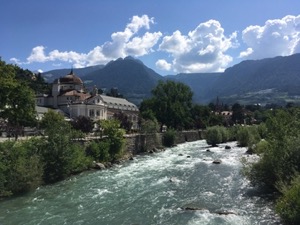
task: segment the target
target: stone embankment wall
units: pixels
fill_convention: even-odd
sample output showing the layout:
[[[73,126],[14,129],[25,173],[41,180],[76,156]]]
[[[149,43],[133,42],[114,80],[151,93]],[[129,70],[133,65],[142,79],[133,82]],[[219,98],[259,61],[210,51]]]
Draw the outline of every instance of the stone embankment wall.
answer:
[[[154,149],[159,149],[163,147],[162,143],[163,139],[163,133],[156,133],[154,134],[141,134],[131,135],[126,137],[126,147],[127,151],[133,155],[134,155],[145,152],[149,152],[153,150]],[[179,144],[187,142],[195,141],[203,139],[203,131],[195,130],[191,131],[187,131],[177,132],[175,142],[175,144]]]

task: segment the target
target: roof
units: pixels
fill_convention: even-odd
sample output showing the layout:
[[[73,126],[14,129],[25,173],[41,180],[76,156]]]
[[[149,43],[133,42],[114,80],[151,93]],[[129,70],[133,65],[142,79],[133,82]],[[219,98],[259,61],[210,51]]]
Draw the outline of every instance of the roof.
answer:
[[[68,91],[60,95],[63,96],[75,96],[79,97],[80,102],[81,101],[85,100],[90,97],[90,94],[79,92],[76,90],[70,90],[72,91]]]
[[[132,109],[138,110],[137,106],[134,104],[130,102],[123,98],[118,98],[104,95],[100,95],[103,100],[103,102],[107,104],[108,107],[113,108],[128,108],[132,110],[134,110]]]
[[[78,76],[73,73],[73,70],[71,70],[70,73],[63,77],[59,78],[59,83],[68,83],[79,84],[83,84],[83,82]]]

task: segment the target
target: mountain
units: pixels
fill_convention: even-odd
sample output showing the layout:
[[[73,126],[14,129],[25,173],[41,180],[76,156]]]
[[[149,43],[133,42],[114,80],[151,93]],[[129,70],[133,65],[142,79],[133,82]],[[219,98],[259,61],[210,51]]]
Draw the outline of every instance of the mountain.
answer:
[[[262,59],[260,60],[246,60],[227,69],[222,73],[183,73],[175,75],[169,75],[164,77],[147,67],[140,61],[131,57],[121,58],[110,62],[104,66],[96,66],[73,70],[85,82],[86,86],[90,89],[95,85],[99,88],[110,90],[112,88],[117,87],[120,93],[129,100],[137,104],[151,95],[151,90],[156,86],[158,81],[168,79],[184,83],[190,87],[194,94],[194,102],[205,104],[215,100],[218,97],[222,102],[231,104],[237,102],[244,104],[251,104],[258,103],[265,104],[269,103],[284,104],[291,101],[300,103],[300,54],[296,54],[289,56]],[[42,74],[48,78],[51,73],[51,79],[66,75],[70,72],[70,68],[63,70],[53,70]]]
[[[131,57],[127,57],[123,59],[121,58],[110,62],[103,68],[89,73],[82,78],[84,82],[90,86],[95,85],[99,88],[103,88],[110,89],[114,87],[117,87],[120,93],[129,100],[137,104],[138,104],[144,99],[150,96],[152,90],[157,84],[158,80],[164,79],[163,77],[151,69],[145,66],[142,62]]]
[[[288,101],[300,95],[300,53],[283,57],[268,58],[260,60],[250,60],[244,61],[230,68],[226,69],[214,85],[214,91],[209,93],[208,93],[212,98],[226,96],[227,99],[235,100],[245,98],[249,100],[261,97],[261,100],[268,101],[274,103],[278,103],[281,101]]]
[[[223,73],[189,73],[191,74],[185,73],[180,73],[182,74],[164,76],[166,77],[164,78],[171,80],[184,83],[185,84],[189,86],[193,92],[193,100],[194,102],[203,103],[209,102],[211,100],[211,96],[208,95],[208,93],[211,93],[217,80],[219,79],[222,74]]]
[[[71,68],[69,69],[61,69],[53,70],[42,73],[42,75],[46,81],[46,82],[51,83],[56,79],[60,77],[64,76],[70,73],[71,69]],[[74,67],[73,72],[81,78],[82,78],[86,75],[92,72],[100,69],[104,67],[104,65],[95,65],[97,66],[93,66],[82,68],[75,68]]]

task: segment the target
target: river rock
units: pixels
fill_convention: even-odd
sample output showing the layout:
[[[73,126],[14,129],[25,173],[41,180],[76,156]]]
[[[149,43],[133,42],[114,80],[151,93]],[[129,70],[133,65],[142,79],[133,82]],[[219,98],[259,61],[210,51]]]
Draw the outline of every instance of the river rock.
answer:
[[[229,214],[238,215],[234,212],[228,211],[216,211],[215,214],[222,215],[231,215]]]
[[[245,154],[252,155],[254,152],[252,148],[248,148],[248,149],[245,153]]]
[[[222,161],[219,159],[214,160],[212,163],[215,164],[221,164]]]
[[[206,209],[192,206],[188,206],[180,208],[183,210],[190,211],[207,210]]]
[[[104,164],[100,163],[95,163],[95,167],[94,165],[95,169],[97,169],[102,170],[106,168]]]
[[[181,153],[179,154],[177,155],[179,156],[183,156],[183,154]]]
[[[231,149],[231,147],[227,145],[226,144],[225,149]]]

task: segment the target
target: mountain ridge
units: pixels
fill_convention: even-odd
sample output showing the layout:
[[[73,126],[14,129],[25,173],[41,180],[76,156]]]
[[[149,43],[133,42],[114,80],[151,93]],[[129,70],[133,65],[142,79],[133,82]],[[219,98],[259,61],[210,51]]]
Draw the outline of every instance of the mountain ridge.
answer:
[[[256,60],[245,60],[219,73],[182,73],[175,75],[162,76],[143,64],[143,62],[132,57],[121,58],[111,61],[105,65],[101,65],[79,69],[74,69],[74,72],[89,86],[95,85],[99,88],[104,88],[109,89],[115,87],[129,100],[133,101],[134,103],[139,104],[142,100],[151,96],[151,91],[157,84],[158,80],[172,80],[184,83],[190,87],[194,94],[194,101],[197,103],[209,103],[218,97],[229,103],[243,99],[243,101],[253,103],[257,101],[274,102],[282,102],[282,98],[286,101],[297,100],[297,96],[300,95],[300,53],[288,56],[280,56]],[[43,73],[44,78],[48,74],[60,74],[61,77],[65,75],[71,70],[54,70]],[[256,97],[252,99],[250,93],[254,93]]]

